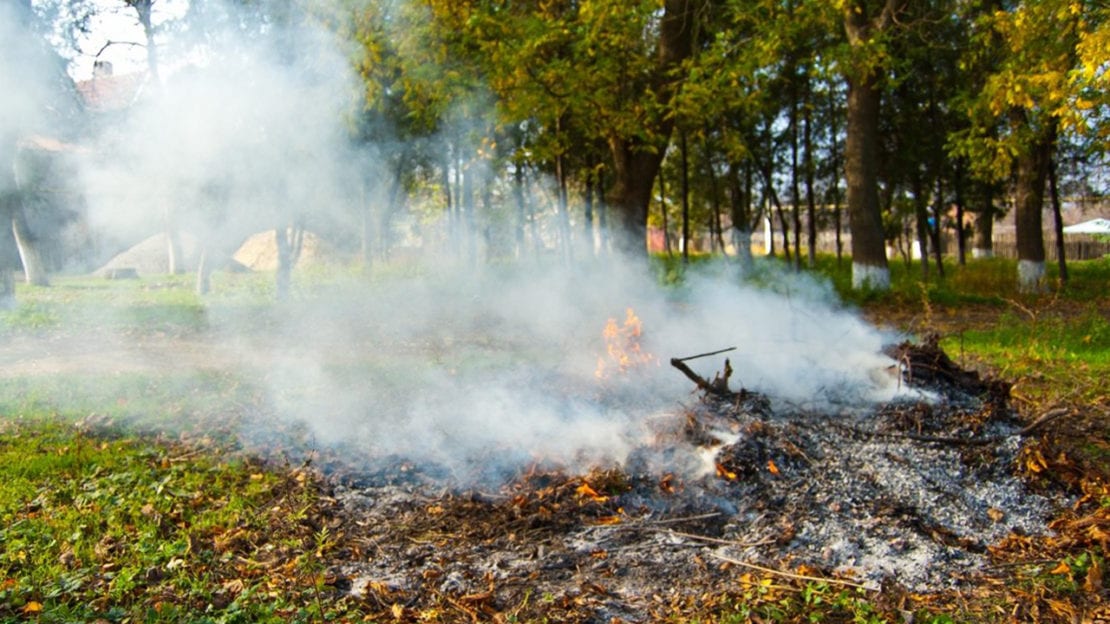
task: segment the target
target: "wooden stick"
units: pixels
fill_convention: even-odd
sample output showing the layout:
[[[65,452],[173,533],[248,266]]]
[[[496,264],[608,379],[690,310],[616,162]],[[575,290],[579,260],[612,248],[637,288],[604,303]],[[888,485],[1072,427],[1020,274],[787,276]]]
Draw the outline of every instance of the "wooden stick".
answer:
[[[675,361],[683,362],[694,359],[711,356],[732,351],[737,349],[737,347],[730,347],[714,351],[680,358],[672,358],[672,363]]]
[[[708,555],[731,564],[791,579],[798,580],[820,582],[839,585],[861,589],[868,591],[879,591],[868,586],[838,579],[824,578],[792,573],[753,564],[720,555],[711,551]]]
[[[666,532],[676,536],[709,543],[739,547],[751,547],[769,544],[775,542],[778,538],[770,537],[752,542],[742,542],[717,538],[667,529]]]
[[[699,389],[708,390],[710,386],[709,382],[689,368],[682,359],[676,358],[672,358],[670,361],[671,365],[679,370],[689,379],[694,382]]]

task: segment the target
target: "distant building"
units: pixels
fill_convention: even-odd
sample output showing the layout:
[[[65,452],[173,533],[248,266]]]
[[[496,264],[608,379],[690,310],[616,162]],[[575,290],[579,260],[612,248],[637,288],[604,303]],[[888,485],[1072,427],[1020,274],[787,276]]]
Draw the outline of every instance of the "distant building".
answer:
[[[75,83],[77,90],[87,110],[93,113],[117,113],[127,109],[140,99],[149,80],[148,71],[118,75],[114,74],[112,64],[107,61],[97,61],[94,66],[93,78]]]

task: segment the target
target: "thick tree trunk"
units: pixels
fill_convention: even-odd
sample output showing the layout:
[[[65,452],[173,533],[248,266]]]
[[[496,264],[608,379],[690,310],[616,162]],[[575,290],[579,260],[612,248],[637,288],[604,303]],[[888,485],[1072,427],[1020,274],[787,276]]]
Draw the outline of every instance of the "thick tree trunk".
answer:
[[[634,141],[614,138],[610,140],[613,163],[614,180],[609,195],[609,206],[611,210],[611,232],[613,248],[626,255],[644,257],[647,252],[646,244],[647,218],[651,192],[662,161],[662,151],[652,151]]]
[[[847,108],[847,133],[845,149],[845,172],[847,183],[847,200],[851,232],[852,284],[854,289],[888,290],[890,286],[890,277],[885,248],[885,241],[878,195],[877,157],[879,114],[881,95],[874,74],[849,80]]]
[[[661,114],[651,119],[645,119],[646,134],[657,137],[653,142],[634,137],[610,136],[608,141],[612,159],[614,179],[609,195],[609,206],[612,211],[613,243],[615,248],[631,256],[646,257],[646,228],[650,197],[674,123],[673,115]],[[685,60],[693,53],[693,34],[698,3],[693,0],[663,0],[663,13],[659,22],[657,54],[651,97],[663,108],[681,83],[671,74]]]
[[[12,231],[22,265],[26,283],[38,286],[50,286],[48,272],[39,249],[37,238],[28,225],[22,208],[18,199],[12,207],[12,217],[11,221]]]
[[[753,259],[751,250],[753,225],[751,211],[751,183],[750,166],[746,170],[746,175],[747,184],[742,183],[739,166],[732,161],[729,165],[728,179],[729,187],[730,214],[732,225],[732,241],[742,271],[747,272],[753,265]]]
[[[0,227],[0,309],[9,309],[14,308],[16,304],[14,280],[14,272],[18,269],[20,260],[16,243],[12,228],[8,227]],[[2,183],[0,183],[0,223],[11,223],[12,207],[16,199],[13,192],[5,192]]]
[[[1015,216],[1018,258],[1018,287],[1021,292],[1037,292],[1043,288],[1045,271],[1045,253],[1042,216],[1044,195],[1052,148],[1051,137],[1043,136],[1019,154],[1016,164],[1015,189]]]

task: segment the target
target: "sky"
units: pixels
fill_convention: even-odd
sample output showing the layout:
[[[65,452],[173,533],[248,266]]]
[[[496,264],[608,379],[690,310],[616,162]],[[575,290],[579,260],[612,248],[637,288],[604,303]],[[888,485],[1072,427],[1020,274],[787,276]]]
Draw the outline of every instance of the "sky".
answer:
[[[123,74],[142,71],[146,68],[145,36],[134,11],[122,0],[96,0],[97,8],[89,23],[88,33],[78,43],[80,50],[71,60],[70,74],[77,81],[89,79],[92,75],[94,62],[98,59],[111,62],[115,73]],[[183,15],[188,7],[188,0],[155,0],[153,21],[156,26]],[[36,5],[47,0],[34,0]]]

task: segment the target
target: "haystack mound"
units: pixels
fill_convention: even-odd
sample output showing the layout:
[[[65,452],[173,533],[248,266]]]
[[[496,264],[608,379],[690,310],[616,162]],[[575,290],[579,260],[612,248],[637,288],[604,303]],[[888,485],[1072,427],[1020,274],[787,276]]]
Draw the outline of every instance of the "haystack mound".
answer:
[[[277,269],[278,263],[278,256],[274,230],[267,230],[250,236],[233,255],[234,260],[255,271],[273,271]],[[300,255],[295,266],[300,267],[323,264],[330,264],[337,261],[337,256],[333,249],[316,234],[306,231],[303,235],[303,241]]]
[[[126,272],[132,268],[138,276],[151,275],[164,275],[169,273],[168,249],[167,238],[164,233],[158,233],[144,240],[115,256],[92,273],[97,276],[106,277]],[[199,241],[193,236],[186,233],[180,233],[183,256],[183,269],[191,272],[197,268],[200,251]]]

